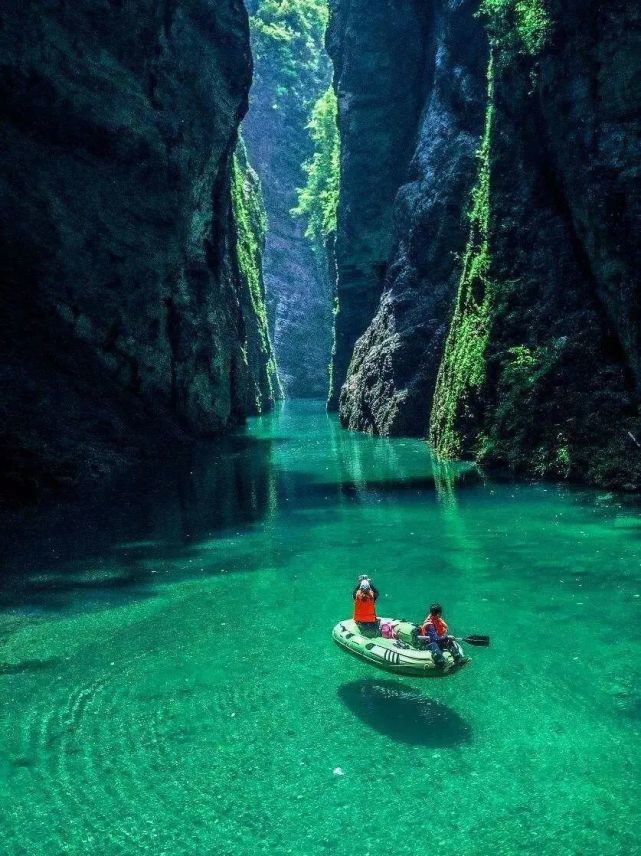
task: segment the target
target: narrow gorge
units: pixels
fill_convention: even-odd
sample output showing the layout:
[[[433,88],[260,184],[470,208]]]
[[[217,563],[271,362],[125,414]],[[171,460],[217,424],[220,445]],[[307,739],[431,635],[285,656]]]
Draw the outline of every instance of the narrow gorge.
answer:
[[[367,3],[363,0],[250,1],[200,2],[86,6],[5,4],[0,35],[3,158],[0,177],[5,213],[0,250],[4,309],[1,344],[3,485],[19,502],[101,481],[159,445],[223,433],[281,398],[326,398],[348,429],[390,436],[422,436],[442,458],[473,458],[488,471],[581,481],[634,491],[641,486],[641,347],[639,343],[641,14],[630,0],[612,0],[587,17],[581,4],[539,0],[448,0]]]
[[[325,155],[327,141],[322,137],[325,106],[330,94],[331,66],[324,44],[328,13],[326,0],[291,3],[274,0],[252,0],[248,3],[255,68],[248,113],[241,128],[254,167],[260,175],[266,208],[268,230],[263,264],[266,284],[269,324],[284,392],[289,398],[326,398],[332,340],[334,285],[332,227],[317,226],[320,186],[316,186],[318,160]],[[328,116],[335,128],[335,115]]]
[[[0,11],[0,686],[0,856],[333,856],[434,851],[445,856],[641,855],[641,3],[627,0],[2,0]]]

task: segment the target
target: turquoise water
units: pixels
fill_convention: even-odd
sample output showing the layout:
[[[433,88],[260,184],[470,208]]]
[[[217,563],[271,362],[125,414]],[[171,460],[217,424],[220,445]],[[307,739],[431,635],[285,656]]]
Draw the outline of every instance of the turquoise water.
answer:
[[[482,854],[640,854],[638,807],[641,796],[641,513],[636,503],[614,496],[547,485],[484,484],[459,467],[434,471],[428,449],[419,441],[374,439],[341,431],[318,403],[293,403],[259,420],[218,449],[200,449],[189,458],[156,463],[155,474],[120,488],[102,504],[29,521],[14,543],[0,591],[0,837],[2,854],[364,854]],[[331,626],[351,612],[351,589],[358,573],[369,571],[381,591],[380,613],[418,620],[435,597],[444,603],[449,624],[460,633],[491,633],[491,649],[467,649],[473,664],[451,679],[421,681],[390,676],[341,653],[330,641]]]

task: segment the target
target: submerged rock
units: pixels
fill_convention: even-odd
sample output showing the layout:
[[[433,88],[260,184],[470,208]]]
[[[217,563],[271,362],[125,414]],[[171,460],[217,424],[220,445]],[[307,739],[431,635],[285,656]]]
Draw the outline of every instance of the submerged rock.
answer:
[[[97,479],[128,462],[142,446],[171,435],[220,433],[270,401],[265,348],[253,346],[261,337],[259,313],[246,312],[248,285],[239,268],[230,193],[230,164],[240,120],[246,109],[251,69],[247,15],[240,0],[121,3],[87,2],[35,4],[6,0],[0,14],[0,98],[2,102],[0,188],[3,203],[0,254],[3,311],[0,338],[0,411],[5,477],[11,494],[37,498],[43,486]]]

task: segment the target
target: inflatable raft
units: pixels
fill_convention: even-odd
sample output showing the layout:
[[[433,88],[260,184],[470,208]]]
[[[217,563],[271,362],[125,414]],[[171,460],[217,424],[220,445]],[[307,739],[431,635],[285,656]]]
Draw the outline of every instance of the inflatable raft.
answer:
[[[395,674],[416,677],[441,677],[459,672],[469,660],[460,665],[455,662],[451,652],[443,651],[445,663],[441,668],[437,666],[430,651],[421,649],[416,639],[418,627],[412,623],[393,619],[381,619],[393,627],[394,638],[363,635],[355,621],[350,619],[339,622],[334,628],[332,635],[337,645],[347,652],[381,669]]]

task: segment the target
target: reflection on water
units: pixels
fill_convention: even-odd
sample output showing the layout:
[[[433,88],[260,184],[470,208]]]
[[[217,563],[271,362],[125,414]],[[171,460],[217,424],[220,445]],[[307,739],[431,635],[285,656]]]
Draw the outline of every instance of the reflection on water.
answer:
[[[273,446],[286,441],[275,438],[262,440],[241,436],[226,439],[215,444],[199,445],[175,458],[119,482],[110,491],[80,508],[62,507],[28,515],[18,531],[8,533],[3,552],[7,558],[0,581],[0,604],[17,606],[22,601],[43,608],[50,608],[69,602],[65,595],[129,590],[131,596],[145,597],[147,584],[157,584],[158,562],[184,562],[186,573],[195,561],[200,543],[232,528],[249,526],[261,520],[269,520],[277,508],[276,489],[271,459]]]
[[[447,748],[471,741],[471,727],[456,711],[444,704],[400,682],[376,679],[362,679],[341,685],[338,690],[338,696],[345,705],[368,726],[396,741],[413,745],[437,748]]]
[[[109,592],[126,590],[130,597],[149,597],[149,586],[160,584],[158,561],[182,564],[181,576],[204,572],[217,574],[221,569],[214,562],[201,562],[201,545],[207,545],[208,554],[215,539],[258,524],[268,524],[281,514],[338,508],[345,503],[386,500],[390,514],[397,514],[393,501],[400,494],[433,496],[442,479],[424,445],[412,440],[394,447],[388,441],[362,437],[341,430],[335,420],[319,411],[319,402],[305,402],[295,405],[287,403],[243,433],[209,444],[202,444],[118,482],[109,492],[79,507],[64,507],[27,515],[17,531],[9,531],[2,551],[7,559],[0,582],[0,605],[16,606],[22,603],[47,610],[69,604],[69,595],[94,594],[106,606]],[[477,482],[476,470],[468,465],[452,464],[448,470],[448,484],[461,486]],[[312,416],[324,431],[317,439],[297,433],[301,417]],[[233,564],[223,563],[225,572],[233,571]]]

